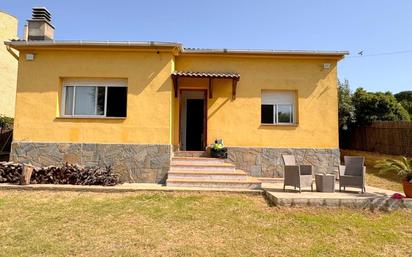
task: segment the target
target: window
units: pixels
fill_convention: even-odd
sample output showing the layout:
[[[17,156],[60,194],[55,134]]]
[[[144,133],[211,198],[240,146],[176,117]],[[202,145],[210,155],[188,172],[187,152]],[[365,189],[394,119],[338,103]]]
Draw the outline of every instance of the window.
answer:
[[[63,83],[63,97],[62,112],[63,116],[80,117],[126,117],[127,109],[127,92],[126,81],[122,80],[95,80],[91,81],[83,80],[65,80]]]
[[[261,113],[261,123],[266,124],[272,124],[275,122],[274,113],[275,106],[274,105],[266,104],[262,104]]]
[[[294,112],[295,114],[295,92],[291,91],[262,91],[261,116],[261,124],[295,124]]]

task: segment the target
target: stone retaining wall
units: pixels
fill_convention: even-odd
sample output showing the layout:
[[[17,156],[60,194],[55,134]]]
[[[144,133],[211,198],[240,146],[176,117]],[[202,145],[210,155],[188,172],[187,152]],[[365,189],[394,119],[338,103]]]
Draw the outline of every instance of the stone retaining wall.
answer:
[[[282,154],[292,154],[296,157],[297,164],[309,164],[313,165],[315,173],[322,172],[333,174],[337,171],[340,160],[340,153],[339,149],[323,149],[301,148],[265,148],[243,147],[228,147],[228,162],[234,163],[238,169],[243,170],[251,176],[258,177],[283,177],[283,167]]]
[[[24,142],[13,142],[10,158],[14,162],[29,163],[38,166],[60,165],[66,163],[74,163],[86,166],[104,166],[108,165],[112,166],[115,171],[119,173],[123,182],[136,182],[159,183],[165,182],[170,163],[172,145],[140,144],[103,144],[81,143],[46,143]],[[340,153],[338,149],[283,148],[232,147],[228,147],[228,162],[234,163],[238,169],[241,169],[251,176],[258,177],[283,177],[283,163],[281,157],[282,154],[294,154],[298,164],[310,164],[314,166],[314,173],[318,172],[335,173],[339,164]]]
[[[169,170],[171,154],[171,145],[141,144],[102,144],[80,143],[45,143],[23,142],[14,142],[12,145],[10,160],[15,162],[28,163],[38,166],[60,165],[66,162],[86,166],[105,166],[110,165],[120,175],[122,182],[134,182],[163,183]]]

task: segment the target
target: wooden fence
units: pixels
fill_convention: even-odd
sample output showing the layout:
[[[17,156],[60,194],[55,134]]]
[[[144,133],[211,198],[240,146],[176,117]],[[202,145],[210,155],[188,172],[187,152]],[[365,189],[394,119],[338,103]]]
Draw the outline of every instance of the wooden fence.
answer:
[[[340,131],[340,147],[342,148],[366,151],[383,153],[387,154],[398,155],[412,156],[412,122],[400,121],[377,121],[368,126],[356,127],[350,130],[350,132],[346,131]]]

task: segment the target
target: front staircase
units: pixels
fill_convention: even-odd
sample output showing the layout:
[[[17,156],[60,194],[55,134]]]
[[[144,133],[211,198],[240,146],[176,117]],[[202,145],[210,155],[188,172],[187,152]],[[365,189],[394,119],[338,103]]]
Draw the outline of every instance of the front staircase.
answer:
[[[172,158],[167,180],[165,185],[176,187],[190,187],[213,188],[249,189],[259,189],[262,183],[255,178],[248,176],[243,170],[237,170],[233,164],[227,163],[220,159],[204,157],[181,157],[177,156]]]

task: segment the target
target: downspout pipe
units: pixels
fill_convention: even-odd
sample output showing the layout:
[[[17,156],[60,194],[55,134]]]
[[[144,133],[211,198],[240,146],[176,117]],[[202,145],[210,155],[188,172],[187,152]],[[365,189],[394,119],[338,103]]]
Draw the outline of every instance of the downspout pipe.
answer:
[[[6,44],[6,48],[9,53],[18,61],[19,60],[19,56],[12,50],[10,46]]]

